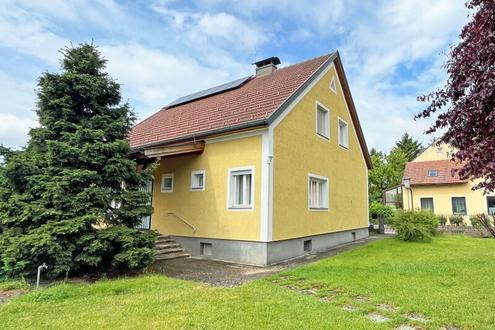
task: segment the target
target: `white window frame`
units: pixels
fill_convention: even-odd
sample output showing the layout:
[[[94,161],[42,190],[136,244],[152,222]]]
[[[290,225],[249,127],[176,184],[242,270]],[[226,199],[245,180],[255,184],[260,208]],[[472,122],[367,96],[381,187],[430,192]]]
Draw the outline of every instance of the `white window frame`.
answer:
[[[172,193],[174,189],[174,173],[164,173],[166,174],[162,174],[160,188],[162,193]],[[164,183],[166,178],[171,178],[172,181],[171,188],[170,190],[165,190]]]
[[[468,215],[468,200],[467,196],[463,195],[454,195],[450,197],[451,207],[451,209],[452,215],[461,216],[463,217]],[[464,198],[465,204],[466,213],[464,214],[458,213],[454,213],[453,210],[453,198]]]
[[[436,210],[435,199],[433,196],[419,196],[419,209],[422,211],[423,210],[421,206],[421,199],[432,199],[433,207],[432,213],[435,214]]]
[[[329,85],[329,89],[334,93],[337,94],[337,89],[335,76],[334,75],[330,81]]]
[[[196,170],[191,172],[191,183],[190,187],[191,191],[205,191],[206,181],[206,174],[205,170]],[[203,183],[202,187],[197,187],[194,185],[195,181],[195,176],[201,174],[202,174],[203,178]]]
[[[308,173],[307,193],[308,203],[308,209],[311,211],[328,211],[329,209],[329,182],[328,177],[326,177],[318,175],[312,173]],[[324,194],[322,199],[324,204],[320,206],[315,206],[311,205],[311,179],[315,179],[320,181],[324,181],[323,194]]]
[[[440,172],[436,169],[428,169],[427,172],[427,177],[438,177],[439,173]],[[437,174],[435,175],[429,175],[433,172]]]
[[[338,117],[338,142],[339,146],[347,150],[348,148],[349,150],[349,127],[348,123],[344,120],[342,118]],[[341,141],[341,123],[345,124],[345,130],[346,130],[345,134],[344,141]]]
[[[316,100],[315,107],[315,131],[317,136],[327,141],[331,140],[330,139],[330,110],[321,103],[317,101]],[[326,111],[326,136],[325,134],[321,134],[318,130],[318,113],[320,109]]]
[[[228,169],[227,192],[227,211],[253,211],[254,209],[255,173],[255,166],[247,166],[243,167],[230,168]],[[251,203],[248,205],[236,205],[235,202],[235,195],[234,197],[235,192],[234,185],[233,176],[240,172],[250,172],[251,176],[251,190],[250,199]],[[244,189],[246,189],[246,185],[244,185]]]

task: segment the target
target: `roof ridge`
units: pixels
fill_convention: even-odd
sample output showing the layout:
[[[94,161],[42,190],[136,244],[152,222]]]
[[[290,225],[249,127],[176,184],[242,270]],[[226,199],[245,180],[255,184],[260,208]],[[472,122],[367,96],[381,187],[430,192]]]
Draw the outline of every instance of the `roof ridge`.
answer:
[[[329,53],[311,58],[303,61],[294,63],[287,66],[283,66],[279,68],[274,72],[276,72],[279,70],[281,70],[293,67],[294,66],[303,64],[309,62],[326,57],[330,57],[336,52],[332,52],[330,53]]]

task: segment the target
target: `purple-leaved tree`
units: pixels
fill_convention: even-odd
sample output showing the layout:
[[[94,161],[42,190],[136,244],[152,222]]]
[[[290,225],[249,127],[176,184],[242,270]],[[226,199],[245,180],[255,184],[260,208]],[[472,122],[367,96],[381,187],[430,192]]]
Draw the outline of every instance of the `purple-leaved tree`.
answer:
[[[418,100],[429,103],[428,107],[415,118],[424,118],[429,117],[436,113],[437,117],[433,125],[426,132],[432,133],[445,128],[445,132],[439,141],[452,145],[455,149],[452,156],[453,160],[462,162],[462,166],[457,171],[462,178],[482,179],[473,189],[485,189],[486,192],[495,190],[495,21],[495,0],[468,0],[465,5],[473,12],[470,22],[462,29],[459,45],[452,47],[445,65],[448,75],[448,79],[445,87],[426,95],[418,97]]]

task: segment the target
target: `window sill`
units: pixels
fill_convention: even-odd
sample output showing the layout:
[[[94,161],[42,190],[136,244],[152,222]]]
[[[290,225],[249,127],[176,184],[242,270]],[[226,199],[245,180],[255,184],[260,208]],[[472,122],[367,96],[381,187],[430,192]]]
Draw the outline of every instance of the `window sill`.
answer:
[[[330,209],[327,207],[309,207],[309,211],[327,211]]]
[[[339,147],[345,150],[349,150],[349,147],[347,146],[345,146],[341,144],[339,144]]]
[[[161,193],[171,193],[174,191],[172,190],[161,190]]]
[[[203,188],[191,188],[191,191],[205,191],[205,190],[204,186]]]
[[[230,211],[252,211],[254,209],[253,206],[229,206],[227,209]]]
[[[329,140],[330,142],[330,137],[328,137],[319,133],[316,133],[316,134],[319,138],[323,139],[328,142]]]

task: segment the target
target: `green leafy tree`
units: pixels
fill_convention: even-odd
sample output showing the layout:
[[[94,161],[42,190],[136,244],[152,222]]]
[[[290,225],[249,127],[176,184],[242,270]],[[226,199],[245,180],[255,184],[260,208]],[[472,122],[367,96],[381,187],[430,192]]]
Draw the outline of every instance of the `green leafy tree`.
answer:
[[[370,154],[373,166],[373,169],[369,171],[369,194],[370,202],[381,202],[383,191],[387,189],[398,185],[401,183],[405,166],[407,162],[407,157],[403,151],[399,148],[395,148],[388,154],[372,149]]]
[[[40,126],[31,130],[27,147],[20,151],[12,151],[2,147],[0,151],[4,161],[0,169],[0,273],[9,276],[34,273],[37,266],[43,263],[48,264],[50,276],[56,276],[69,272],[84,272],[110,268],[121,271],[142,268],[153,259],[154,232],[141,232],[133,228],[143,216],[149,215],[152,211],[148,203],[148,194],[139,190],[151,177],[148,172],[137,172],[135,162],[127,157],[130,151],[127,138],[135,118],[128,104],[121,102],[120,85],[109,77],[105,70],[105,62],[95,46],[87,43],[63,50],[61,73],[45,73],[40,77],[36,112],[38,116]]]
[[[403,151],[406,156],[408,161],[411,161],[417,157],[424,149],[422,145],[419,141],[412,138],[408,133],[404,133],[400,139],[396,143],[394,148],[397,148]]]

